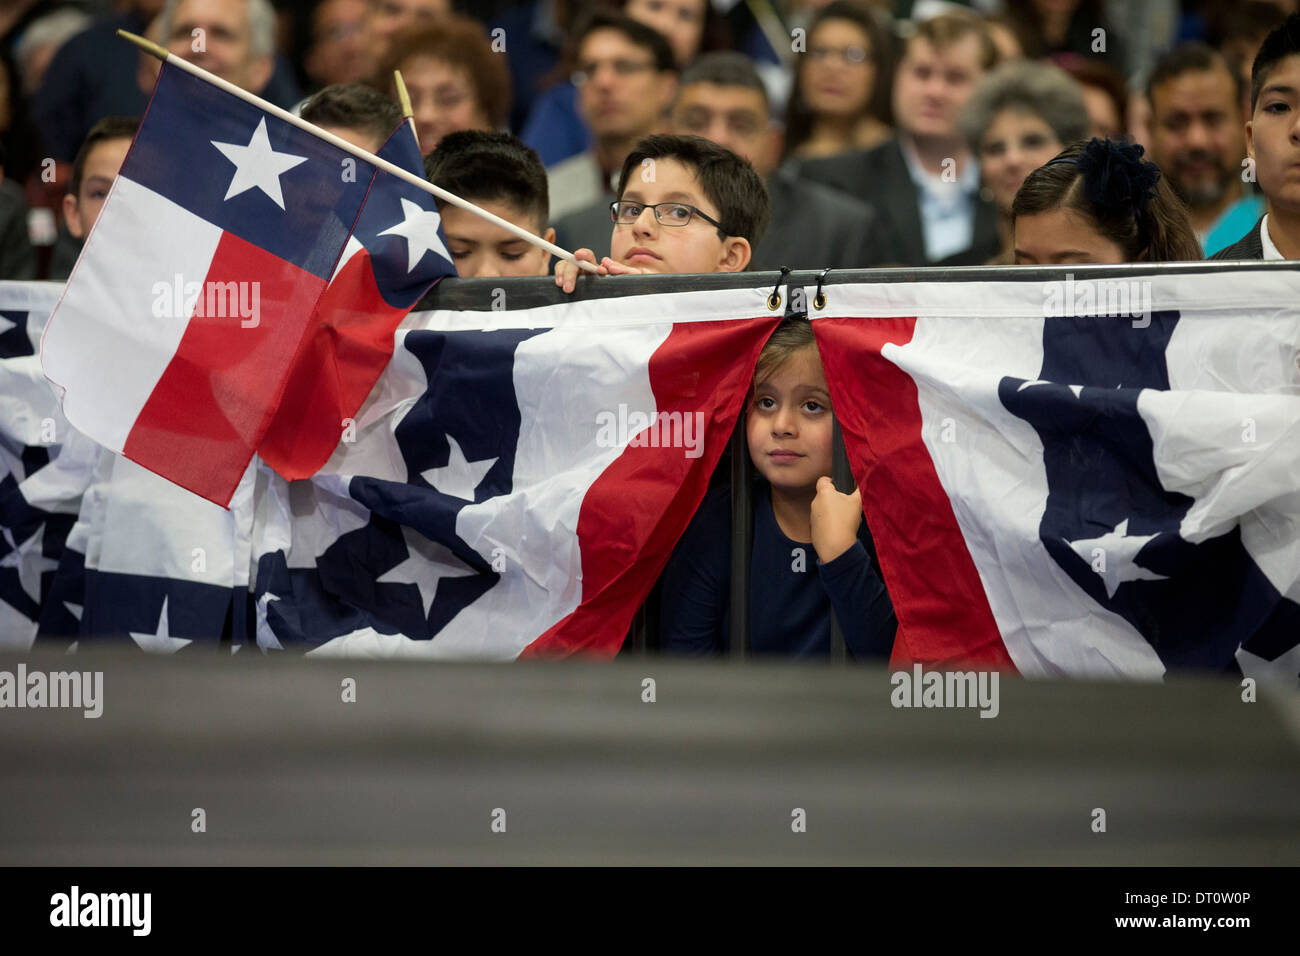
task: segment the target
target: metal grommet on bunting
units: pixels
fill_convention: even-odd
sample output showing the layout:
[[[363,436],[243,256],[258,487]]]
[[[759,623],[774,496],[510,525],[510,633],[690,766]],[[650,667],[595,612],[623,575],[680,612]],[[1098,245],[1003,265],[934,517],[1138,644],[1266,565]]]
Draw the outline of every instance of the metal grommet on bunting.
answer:
[[[828,268],[822,271],[818,276],[816,292],[813,298],[813,305],[816,310],[823,310],[827,301],[826,296],[823,290],[823,285],[827,275],[832,270]]]
[[[779,290],[791,270],[786,267],[781,267],[780,274],[777,283],[772,292],[767,298],[767,303],[769,310],[776,311],[781,305],[782,299]]]

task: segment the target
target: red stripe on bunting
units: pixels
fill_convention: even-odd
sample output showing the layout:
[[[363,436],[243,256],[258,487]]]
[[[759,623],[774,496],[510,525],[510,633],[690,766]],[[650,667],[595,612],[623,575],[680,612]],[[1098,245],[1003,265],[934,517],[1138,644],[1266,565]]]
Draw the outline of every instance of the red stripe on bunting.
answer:
[[[882,574],[900,623],[892,664],[972,665],[1014,671],[975,566],[923,438],[917,386],[910,376],[880,353],[886,344],[904,345],[912,340],[916,318],[824,318],[812,322],[854,476],[863,492],[864,509],[878,552]]]
[[[123,448],[124,455],[163,477],[224,507],[229,501],[272,414],[325,281],[228,232],[219,242],[205,277],[182,277],[182,282],[202,281],[202,290],[176,352],[138,416]]]
[[[649,378],[660,414],[704,414],[702,455],[689,459],[683,447],[629,447],[591,484],[582,501],[577,528],[582,558],[582,599],[578,608],[534,641],[520,656],[561,656],[581,651],[612,658],[620,649],[635,613],[644,602],[707,491],[709,480],[730,438],[746,398],[759,352],[781,317],[764,317],[747,321],[734,320],[678,324],[649,360]]]

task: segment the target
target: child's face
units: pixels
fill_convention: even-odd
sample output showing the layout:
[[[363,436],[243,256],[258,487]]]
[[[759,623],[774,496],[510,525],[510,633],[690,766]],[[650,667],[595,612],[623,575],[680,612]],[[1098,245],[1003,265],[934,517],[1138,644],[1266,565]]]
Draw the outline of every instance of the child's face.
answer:
[[[1300,55],[1290,55],[1277,63],[1264,81],[1252,118],[1246,126],[1248,153],[1255,160],[1257,181],[1272,210],[1300,210]]]
[[[718,238],[718,230],[710,223],[694,214],[686,226],[666,226],[659,223],[649,205],[665,202],[680,202],[694,206],[715,220],[721,221],[720,210],[705,195],[692,168],[674,159],[662,158],[653,161],[653,165],[633,171],[620,200],[646,204],[635,224],[614,224],[611,241],[611,258],[622,264],[657,274],[683,274],[743,271],[750,258],[749,241],[739,237]]]
[[[796,352],[763,381],[755,385],[753,400],[748,410],[747,433],[749,452],[756,469],[775,488],[792,492],[804,492],[814,489],[819,477],[831,474],[833,421],[829,394],[821,362],[815,346],[809,345]]]
[[[465,210],[446,203],[441,211],[442,223],[451,255],[459,276],[464,278],[481,277],[542,276],[548,273],[550,253]],[[534,234],[538,234],[538,224],[533,216],[506,202],[476,201],[476,205]],[[547,229],[542,238],[554,242],[555,229]]]
[[[1099,233],[1085,221],[1067,209],[1060,208],[1041,213],[1016,217],[1014,227],[1015,261],[1017,265],[1086,264],[1117,264],[1126,262],[1124,251],[1118,244]]]
[[[69,232],[76,238],[85,239],[96,221],[131,146],[131,139],[123,137],[101,141],[92,148],[85,159],[80,187],[76,196],[66,195],[63,200],[64,213]]]

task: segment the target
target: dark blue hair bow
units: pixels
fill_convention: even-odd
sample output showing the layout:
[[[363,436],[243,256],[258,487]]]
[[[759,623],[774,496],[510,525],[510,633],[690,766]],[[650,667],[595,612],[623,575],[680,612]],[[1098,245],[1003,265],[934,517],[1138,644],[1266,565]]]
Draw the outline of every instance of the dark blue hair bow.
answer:
[[[1085,196],[1100,209],[1110,211],[1123,209],[1139,219],[1155,193],[1155,187],[1162,174],[1156,163],[1142,160],[1144,150],[1141,145],[1118,142],[1114,140],[1094,138],[1085,145],[1076,162],[1084,179]]]

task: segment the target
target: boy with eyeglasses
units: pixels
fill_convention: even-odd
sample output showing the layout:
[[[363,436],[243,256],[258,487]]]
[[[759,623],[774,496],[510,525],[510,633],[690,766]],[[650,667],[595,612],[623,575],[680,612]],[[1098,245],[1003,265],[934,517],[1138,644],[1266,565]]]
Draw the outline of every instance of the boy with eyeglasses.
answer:
[[[747,270],[753,251],[769,223],[770,211],[766,187],[750,163],[730,150],[697,136],[651,135],[637,143],[623,163],[618,199],[611,204],[611,255],[598,262],[599,275],[733,273]],[[579,267],[567,261],[556,264],[556,284],[566,292],[574,291]],[[592,250],[584,248],[576,251],[575,258],[598,263]]]

